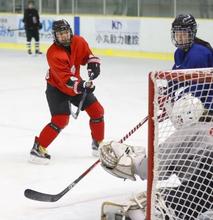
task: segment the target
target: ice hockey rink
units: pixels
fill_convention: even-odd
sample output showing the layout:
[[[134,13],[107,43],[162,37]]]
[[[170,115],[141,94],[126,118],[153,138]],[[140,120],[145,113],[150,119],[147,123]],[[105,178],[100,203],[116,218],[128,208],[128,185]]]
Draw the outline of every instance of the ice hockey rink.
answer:
[[[77,120],[71,118],[69,125],[62,131],[58,137],[50,146],[48,150],[52,157],[50,165],[36,165],[28,162],[29,153],[34,141],[34,138],[50,120],[50,116],[45,94],[46,81],[45,77],[48,67],[46,61],[45,54],[40,56],[28,56],[25,51],[4,50],[0,49],[0,56],[0,129],[0,202],[0,220],[99,220],[101,213],[101,205],[103,201],[119,201],[130,197],[135,193],[145,190],[146,182],[140,180],[133,182],[116,178],[107,173],[98,165],[82,179],[79,183],[57,202],[53,203],[46,203],[33,201],[24,197],[24,190],[28,188],[47,193],[55,194],[60,192],[78,177],[98,159],[91,155],[91,138],[88,123],[89,119],[85,112],[81,112]],[[162,70],[171,69],[172,61],[165,61],[136,58],[100,57],[102,61],[101,68],[101,75],[95,81],[96,87],[95,94],[104,107],[105,111],[105,140],[119,140],[143,119],[147,115],[148,95],[148,73],[153,70]],[[130,137],[124,143],[140,146],[147,146],[147,125],[145,124]],[[87,79],[86,67],[82,67],[82,76]]]

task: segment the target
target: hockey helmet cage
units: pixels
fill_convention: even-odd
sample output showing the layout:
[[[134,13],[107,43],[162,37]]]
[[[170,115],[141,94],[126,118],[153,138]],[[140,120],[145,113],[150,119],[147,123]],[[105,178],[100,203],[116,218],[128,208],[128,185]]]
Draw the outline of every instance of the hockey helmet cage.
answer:
[[[52,27],[52,31],[54,42],[59,45],[64,46],[68,46],[66,45],[65,45],[58,41],[57,37],[56,36],[56,32],[66,31],[64,30],[70,31],[70,41],[71,41],[73,34],[72,30],[69,24],[66,20],[62,19],[63,20],[58,20],[53,22]]]
[[[189,126],[194,123],[197,123],[203,114],[204,112],[204,108],[203,104],[199,98],[195,97],[191,94],[186,94],[181,97],[181,98],[174,102],[174,104],[169,115],[171,121],[174,127],[178,129],[179,128],[185,126]]]
[[[171,33],[171,38],[174,45],[179,48],[184,49],[189,49],[193,43],[196,36],[197,30],[197,24],[195,18],[190,14],[179,14],[175,19],[172,24]],[[187,35],[187,39],[181,39],[183,40],[178,39],[178,34],[183,34]]]

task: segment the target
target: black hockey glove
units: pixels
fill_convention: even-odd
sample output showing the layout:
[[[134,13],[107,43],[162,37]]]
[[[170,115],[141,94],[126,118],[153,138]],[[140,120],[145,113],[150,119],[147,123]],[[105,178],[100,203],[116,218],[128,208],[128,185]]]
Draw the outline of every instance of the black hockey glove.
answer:
[[[83,80],[79,82],[77,86],[77,89],[78,93],[84,93],[86,91],[88,93],[92,93],[95,89],[95,87],[92,81],[87,81],[87,82]]]
[[[43,25],[42,24],[40,21],[39,26],[39,30],[41,30]]]
[[[88,63],[87,67],[88,73],[88,75],[90,78],[92,80],[98,77],[100,73],[100,60],[99,58],[94,56],[95,57],[90,57],[87,62]]]

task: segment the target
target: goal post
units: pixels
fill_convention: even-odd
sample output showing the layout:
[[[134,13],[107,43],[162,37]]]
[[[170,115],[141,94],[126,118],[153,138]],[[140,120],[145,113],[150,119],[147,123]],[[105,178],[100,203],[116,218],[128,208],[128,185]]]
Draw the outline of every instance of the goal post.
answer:
[[[148,83],[149,85],[149,89],[148,96],[149,94],[148,111],[148,158],[153,158],[154,152],[154,103],[154,83],[152,79],[153,72],[149,73],[149,79]],[[151,220],[151,204],[152,191],[153,175],[154,165],[153,160],[148,159],[147,170],[148,175],[147,176],[147,220]]]
[[[148,147],[147,208],[146,212],[147,220],[163,219],[168,220],[178,219],[194,220],[201,216],[205,216],[207,212],[213,208],[213,148],[213,68],[204,68],[202,69],[176,70],[170,71],[157,71],[149,73],[149,96],[148,111],[149,115],[148,124]]]

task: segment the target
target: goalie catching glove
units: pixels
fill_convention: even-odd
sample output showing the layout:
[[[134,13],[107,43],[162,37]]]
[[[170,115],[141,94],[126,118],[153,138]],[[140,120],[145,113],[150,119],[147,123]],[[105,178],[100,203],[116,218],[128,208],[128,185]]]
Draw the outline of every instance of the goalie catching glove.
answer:
[[[100,157],[101,165],[106,171],[115,176],[120,178],[134,180],[132,181],[136,181],[135,174],[137,174],[141,176],[142,175],[137,173],[140,168],[142,160],[145,158],[145,152],[143,148],[139,148],[123,144],[113,141],[112,141],[108,143],[102,143],[99,148],[99,153]]]

